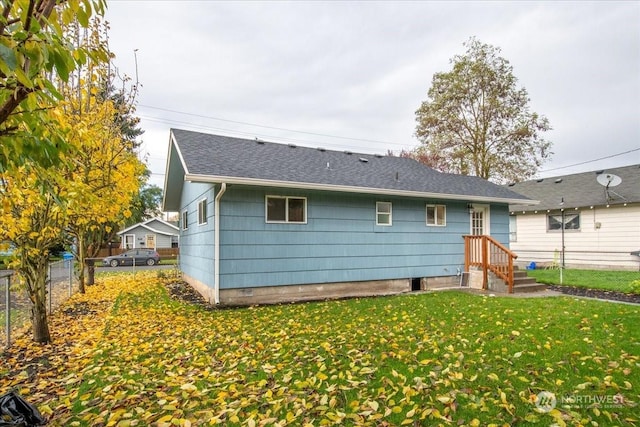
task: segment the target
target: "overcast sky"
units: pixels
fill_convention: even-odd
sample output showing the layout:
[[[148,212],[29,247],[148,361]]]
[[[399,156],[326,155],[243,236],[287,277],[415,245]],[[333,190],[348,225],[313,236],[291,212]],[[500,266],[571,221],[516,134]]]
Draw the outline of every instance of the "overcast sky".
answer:
[[[379,153],[415,148],[415,111],[426,97],[434,72],[449,71],[451,57],[466,52],[462,44],[472,36],[502,49],[501,55],[510,62],[520,85],[528,90],[532,110],[547,117],[554,129],[545,135],[553,144],[553,157],[538,176],[544,177],[640,163],[640,1],[574,2],[390,2],[249,2],[108,0],[107,20],[110,24],[110,45],[121,73],[135,76],[134,56],[142,89],[138,98],[138,113],[142,120],[144,148],[152,174],[152,183],[163,186],[169,131],[173,127],[198,131],[332,149]],[[593,163],[588,161],[613,156]]]

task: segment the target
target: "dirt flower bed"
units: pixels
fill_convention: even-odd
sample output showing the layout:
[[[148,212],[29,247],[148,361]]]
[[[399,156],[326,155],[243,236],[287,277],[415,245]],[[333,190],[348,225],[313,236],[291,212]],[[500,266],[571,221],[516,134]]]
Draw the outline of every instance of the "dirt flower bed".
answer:
[[[567,295],[586,297],[631,303],[640,304],[640,294],[632,294],[620,292],[597,289],[592,289],[583,287],[556,285],[547,285],[548,289],[560,292]]]

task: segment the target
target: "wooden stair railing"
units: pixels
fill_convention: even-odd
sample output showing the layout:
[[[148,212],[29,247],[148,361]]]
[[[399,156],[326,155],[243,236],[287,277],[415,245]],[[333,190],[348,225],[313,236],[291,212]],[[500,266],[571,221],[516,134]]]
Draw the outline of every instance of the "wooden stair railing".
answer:
[[[465,271],[469,271],[469,267],[479,267],[483,273],[483,289],[487,289],[488,285],[488,272],[490,271],[507,284],[509,293],[513,293],[514,277],[514,261],[518,256],[499,242],[489,236],[481,235],[467,235],[463,236],[465,244]]]

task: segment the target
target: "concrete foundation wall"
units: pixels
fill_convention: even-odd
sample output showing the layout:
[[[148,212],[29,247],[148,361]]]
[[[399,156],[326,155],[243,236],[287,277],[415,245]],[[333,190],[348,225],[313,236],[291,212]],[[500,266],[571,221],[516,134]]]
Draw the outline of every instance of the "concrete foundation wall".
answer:
[[[460,276],[445,276],[443,277],[426,277],[421,279],[421,289],[424,290],[435,289],[440,288],[455,287],[460,286]]]
[[[315,284],[279,286],[230,289],[220,289],[220,303],[224,305],[245,305],[308,301],[352,297],[361,297],[383,295],[390,295],[411,291],[411,279],[406,279],[394,280]],[[183,279],[202,295],[209,303],[214,304],[214,289],[191,277],[183,274]]]
[[[411,291],[411,283],[409,279],[401,279],[399,280],[389,280],[357,282],[314,284],[281,286],[220,290],[220,297],[221,303],[227,305],[240,305],[265,304],[333,299],[348,297],[362,297],[380,295],[388,295]]]
[[[197,292],[201,294],[205,300],[211,304],[215,304],[214,298],[215,298],[214,292],[214,288],[210,287],[204,283],[188,275],[183,272],[182,279],[194,288]]]

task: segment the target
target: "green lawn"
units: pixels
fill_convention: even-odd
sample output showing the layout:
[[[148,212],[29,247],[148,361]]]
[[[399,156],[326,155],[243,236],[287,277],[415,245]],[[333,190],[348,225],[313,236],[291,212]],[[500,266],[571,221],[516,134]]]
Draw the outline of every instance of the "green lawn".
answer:
[[[638,425],[640,393],[640,308],[636,306],[564,297],[540,298],[503,298],[448,292],[221,310],[207,310],[170,299],[163,285],[151,284],[136,291],[132,285],[116,299],[90,360],[65,374],[66,389],[44,407],[46,413],[57,414],[53,425],[143,425],[166,426],[211,425],[367,425],[371,426],[494,425]],[[536,410],[535,400],[540,392],[552,392],[557,400],[556,408],[545,413]]]
[[[640,271],[624,271],[567,269],[562,271],[563,277],[562,285],[585,287],[589,288],[600,289],[630,293],[640,293]],[[556,269],[537,269],[535,270],[527,270],[528,276],[535,277],[538,282],[549,284],[560,284],[560,270]]]

